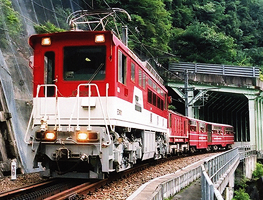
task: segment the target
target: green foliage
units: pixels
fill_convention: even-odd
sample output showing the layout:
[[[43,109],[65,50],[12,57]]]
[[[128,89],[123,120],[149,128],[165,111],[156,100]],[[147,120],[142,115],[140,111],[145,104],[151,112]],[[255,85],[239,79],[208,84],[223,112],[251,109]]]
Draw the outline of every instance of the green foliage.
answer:
[[[164,200],[172,200],[174,198],[172,197],[167,197],[169,198],[164,198]]]
[[[247,186],[247,184],[246,184],[249,179],[247,178],[243,175],[243,177],[237,181],[236,179],[235,182],[236,180],[235,184],[236,186],[242,188],[246,188]]]
[[[60,26],[60,28],[67,30],[69,29],[69,26],[66,21],[68,16],[72,13],[71,12],[70,9],[64,9],[60,7],[56,7],[56,10],[55,8],[58,18],[57,16],[57,20]]]
[[[227,36],[221,32],[216,32],[214,28],[207,25],[202,22],[195,22],[190,25],[183,31],[174,35],[174,43],[175,45],[173,49],[186,61],[200,62],[219,63],[223,62],[227,63],[233,60],[236,54],[234,47],[234,42],[233,38]]]
[[[56,27],[55,25],[48,21],[49,22],[44,23],[46,24],[36,25],[34,27],[35,29],[38,34],[47,33],[49,33],[62,32],[66,30]]]
[[[170,50],[169,43],[171,35],[172,21],[171,15],[167,8],[172,5],[172,0],[140,0],[142,1],[132,0],[127,1],[121,0],[109,0],[107,2],[110,7],[119,7],[126,10],[131,16],[132,21],[128,23],[130,32],[134,33],[129,36],[129,44],[130,48],[137,52],[140,56],[149,58],[149,55],[152,55],[156,57],[164,54],[162,53]],[[96,8],[101,8],[102,4],[95,0],[94,5],[99,6]]]
[[[7,32],[8,33],[10,37],[15,38],[20,34],[22,24],[21,24],[18,12],[17,12],[13,9],[12,4],[10,0],[0,0],[0,35],[1,39],[3,36],[5,39],[5,32]],[[5,42],[2,38],[1,41],[2,46]]]
[[[126,10],[132,16],[132,20],[129,24],[131,34],[129,43],[130,47],[142,56],[148,57],[153,56],[163,56],[165,50],[172,54],[176,54],[179,61],[213,63],[263,67],[263,58],[263,1],[257,0],[250,1],[226,0],[213,0],[209,1],[187,0],[179,0],[175,1],[169,0],[139,0],[141,1],[131,0],[127,1],[121,0],[110,0],[106,2],[112,7],[120,7]],[[97,0],[93,5],[103,6],[103,3]]]
[[[259,163],[256,163],[256,168],[253,172],[252,175],[254,179],[258,179],[263,176],[263,164]]]
[[[131,0],[129,5],[126,5],[132,18],[131,26],[136,28],[135,34],[137,34],[137,37],[141,40],[144,45],[151,47],[149,50],[154,56],[160,55],[160,52],[157,50],[168,51],[169,49],[168,43],[170,38],[171,20],[170,13],[165,9],[165,5],[162,0],[142,0],[144,1]],[[141,49],[141,44],[133,44],[136,50],[138,50],[139,54],[144,55],[145,49]]]
[[[250,200],[250,198],[249,194],[245,192],[245,189],[241,188],[239,190],[235,191],[235,195],[233,199],[231,200]]]
[[[243,175],[241,179],[235,179],[235,186],[240,189],[235,191],[235,195],[233,199],[231,200],[249,200],[250,198],[249,194],[245,192],[245,188],[247,187],[247,184],[246,184],[249,179],[247,178]],[[242,174],[242,172],[237,170],[237,173]]]
[[[99,9],[111,7],[117,7],[125,9],[132,16],[132,21],[127,23],[129,27],[129,47],[142,57],[148,59],[154,57],[158,57],[158,61],[167,63],[167,59],[171,59],[172,55],[177,55],[176,59],[179,61],[211,63],[263,67],[263,0],[251,0],[247,1],[243,0],[213,0],[209,1],[189,0],[128,0],[107,0],[107,5],[104,1],[94,0],[92,3],[95,9]],[[7,29],[12,37],[16,38],[20,31],[21,25],[18,15],[12,8],[11,0],[0,0],[0,6],[2,13],[0,16],[0,36],[3,38],[4,30]],[[57,27],[49,21],[43,24],[36,25],[35,28],[38,33],[57,32],[63,31],[69,27],[65,22],[67,17],[70,13],[70,9],[62,8],[60,3],[55,5],[56,15],[56,21],[60,25]],[[91,9],[87,0],[79,1],[83,9]],[[117,19],[126,20],[121,14],[118,14]],[[2,26],[4,21],[7,27]],[[6,43],[3,39],[1,44]],[[169,56],[166,52],[170,52]]]

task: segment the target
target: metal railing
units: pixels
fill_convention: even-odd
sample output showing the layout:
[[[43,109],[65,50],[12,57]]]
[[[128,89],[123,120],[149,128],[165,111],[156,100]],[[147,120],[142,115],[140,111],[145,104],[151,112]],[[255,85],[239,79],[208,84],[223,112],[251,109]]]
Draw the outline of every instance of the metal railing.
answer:
[[[206,170],[208,175],[213,183],[214,183],[218,182],[219,178],[221,178],[226,172],[229,168],[234,162],[239,159],[239,155],[238,148],[234,148],[219,155],[214,157],[210,158],[204,162],[204,166]]]
[[[247,67],[237,66],[223,65],[215,64],[197,63],[193,63],[180,62],[176,63],[171,63],[169,67],[169,70],[173,72],[183,72],[188,69],[188,72],[191,72],[203,74],[209,74],[226,76],[249,77],[253,77],[257,78],[259,77],[260,69],[257,67]]]
[[[213,200],[215,195],[218,200],[223,200],[223,198],[220,193],[214,186],[214,185],[206,172],[204,165],[201,165],[202,170],[201,183],[202,196],[202,200]]]
[[[36,115],[37,110],[37,105],[41,103],[39,103],[40,94],[39,96],[40,90],[42,88],[44,88],[44,112],[42,118],[47,119],[47,115],[48,116],[52,114],[55,118],[56,122],[55,123],[55,127],[60,127],[60,119],[59,106],[59,102],[57,101],[58,93],[58,89],[56,85],[54,84],[43,84],[37,86],[36,101],[31,112],[30,118],[28,124],[24,138],[24,142],[28,144],[30,144],[30,142],[28,139],[29,130],[34,128],[34,119]],[[53,113],[48,113],[47,110],[48,107],[50,102],[47,101],[48,95],[48,93],[47,95],[48,88],[54,88],[55,93],[55,97],[53,97],[53,99],[55,102],[55,108]],[[39,121],[40,123],[40,120]]]
[[[222,188],[220,188],[221,184],[223,183],[223,179],[227,177],[230,174],[234,172],[240,161],[241,160],[245,158],[249,157],[253,155],[257,155],[257,151],[256,151],[254,146],[244,146],[242,147],[237,147],[233,149],[212,158],[211,158],[203,163],[202,168],[202,177],[201,182],[202,196],[202,200],[213,200],[215,199],[219,200],[223,200],[223,198],[221,194],[222,192]]]
[[[220,186],[225,186],[226,182],[223,181],[227,176],[234,172],[240,161],[240,153],[247,157],[254,155],[258,152],[252,149],[254,148],[249,146],[250,147],[237,147],[228,151],[222,153],[204,161],[204,163],[195,167],[191,166],[191,165],[181,169],[183,171],[185,171],[185,173],[178,176],[174,176],[168,175],[172,177],[159,184],[154,193],[147,199],[154,200],[161,200],[172,196],[179,192],[184,188],[189,185],[196,180],[201,176],[201,180],[202,200],[212,200],[216,199],[219,200],[223,200],[221,193],[223,187]]]
[[[256,150],[256,146],[254,145],[248,145],[250,146],[246,146],[238,147],[240,158],[240,160],[246,159],[245,158],[250,156],[253,155],[257,155],[258,153]]]
[[[187,172],[177,177],[175,177],[161,183],[157,188],[153,194],[149,199],[157,200],[169,197],[177,193],[201,176],[202,200],[213,200],[215,196],[219,200],[223,200],[222,196],[215,186],[215,185],[224,174],[226,174],[227,170],[233,166],[237,162],[239,162],[239,153],[238,148],[233,149],[215,156],[204,161],[204,163],[188,171],[185,167],[185,169]]]
[[[200,165],[188,171],[187,170],[186,168],[182,168],[182,170],[186,170],[187,172],[181,175],[170,179],[160,184],[152,195],[149,199],[156,200],[158,200],[172,196],[180,191],[194,181],[198,179],[201,175],[201,167]]]
[[[213,200],[215,196],[217,200],[218,199],[223,199],[220,192],[219,193],[218,188],[222,182],[221,178],[225,176],[226,176],[226,174],[230,173],[229,169],[234,169],[238,165],[240,160],[239,157],[239,153],[238,148],[234,148],[217,156],[215,156],[206,160],[202,166],[202,178],[201,182],[202,194],[202,200]]]

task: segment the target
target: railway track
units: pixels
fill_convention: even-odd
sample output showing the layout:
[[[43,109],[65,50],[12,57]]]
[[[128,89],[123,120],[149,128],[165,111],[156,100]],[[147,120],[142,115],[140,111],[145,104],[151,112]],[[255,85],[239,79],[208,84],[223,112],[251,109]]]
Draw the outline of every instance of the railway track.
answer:
[[[7,200],[31,200],[35,199],[36,200],[40,199],[44,199],[58,193],[73,187],[77,185],[79,185],[79,180],[74,181],[70,180],[62,181],[58,179],[50,179],[52,180],[44,181],[44,182],[21,188],[1,193],[0,194],[0,199]]]
[[[116,180],[127,177],[131,174],[144,169],[153,163],[144,163],[146,164],[141,164],[135,167],[120,173],[115,173],[106,179],[95,182],[85,182],[85,180],[77,180],[71,181],[73,180],[55,179],[49,180],[44,182],[25,187],[5,192],[0,194],[0,199],[17,200],[38,200],[43,199],[50,200],[79,199],[83,199],[89,194],[93,193],[99,188],[101,188],[110,183]]]
[[[103,180],[95,182],[96,183],[89,183],[91,182],[84,183],[69,189],[57,194],[50,197],[46,198],[46,200],[53,200],[76,199],[85,199],[87,195],[88,195],[94,192],[99,188],[103,188],[105,185],[109,185],[112,182],[119,179],[127,177],[131,174],[144,169],[148,167],[152,163],[144,163],[146,164],[141,164],[137,166],[127,170],[123,172],[111,174],[111,176]]]
[[[162,165],[168,165],[172,166],[174,161],[175,161],[181,164],[183,159],[188,160],[191,164],[191,157],[186,157],[183,155],[178,157],[170,157],[170,158],[147,163],[143,163],[123,172],[111,174],[111,176],[106,179],[94,182],[88,182],[84,180],[73,180],[57,179],[51,180],[35,185],[3,193],[0,193],[0,199],[23,199],[27,199],[34,200],[32,199],[60,200],[69,199],[73,200],[85,199],[97,193],[98,191],[110,188],[113,190],[112,184],[116,185],[123,180],[130,179],[128,178],[134,176],[136,177],[141,176],[137,174],[144,174],[149,177],[148,170],[153,167],[157,168],[157,172],[153,173],[159,173],[159,175],[164,175],[161,173],[165,173]],[[141,183],[139,185],[143,184],[148,177],[143,179],[145,180]],[[134,183],[139,181],[136,181],[132,178]],[[152,178],[156,175],[150,175]],[[205,158],[205,154],[201,157]],[[175,172],[177,170],[174,168]],[[184,167],[183,165],[180,167]],[[180,164],[174,164],[179,165]]]

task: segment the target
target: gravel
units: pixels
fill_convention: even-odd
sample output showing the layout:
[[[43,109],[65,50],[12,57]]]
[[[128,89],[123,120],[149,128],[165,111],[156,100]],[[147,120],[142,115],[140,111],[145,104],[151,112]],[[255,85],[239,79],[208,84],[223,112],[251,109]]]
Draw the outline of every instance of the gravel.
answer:
[[[39,183],[43,181],[44,181],[39,175],[39,173],[34,173],[30,174],[19,174],[15,180],[11,180],[11,177],[9,176],[5,177],[2,179],[0,179],[0,193],[5,192],[16,189],[24,187],[35,184],[35,183]]]
[[[159,165],[152,166],[140,172],[135,173],[124,179],[113,182],[107,186],[104,187],[97,190],[97,192],[87,196],[86,199],[107,200],[122,200],[126,199],[131,195],[143,184],[155,178],[168,174],[173,173],[182,168],[188,165],[214,155],[218,153],[210,153],[208,154],[195,155],[190,157],[185,157],[167,161]]]

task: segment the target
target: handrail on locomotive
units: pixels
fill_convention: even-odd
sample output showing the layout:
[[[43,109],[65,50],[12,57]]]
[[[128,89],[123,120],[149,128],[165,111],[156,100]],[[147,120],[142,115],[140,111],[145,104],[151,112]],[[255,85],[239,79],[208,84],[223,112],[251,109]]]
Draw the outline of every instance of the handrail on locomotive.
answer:
[[[50,87],[54,87],[55,89],[55,96],[56,98],[57,99],[58,89],[56,85],[54,84],[42,84],[37,86],[36,102],[38,102],[39,94],[41,87],[44,87],[45,95],[45,110],[44,115],[41,120],[41,130],[45,131],[46,127],[47,119],[47,100],[46,102],[47,94],[47,88]],[[29,120],[24,139],[24,142],[28,144],[32,144],[31,143],[33,139],[33,136],[30,136],[30,140],[27,140],[30,129],[31,123],[32,123],[35,116],[35,112],[36,106],[33,106]],[[56,109],[55,118],[57,118],[56,114],[58,114],[58,115],[59,123],[60,121],[58,105],[58,101],[56,100]],[[33,123],[31,129],[33,129],[34,125]],[[57,123],[56,122],[55,127],[57,127]],[[60,129],[60,123],[58,125]]]
[[[87,84],[79,84],[77,88],[76,104],[79,106],[80,104],[80,87],[87,87],[88,89],[88,112],[88,123],[87,130],[91,130],[91,124],[90,120],[91,116],[90,112],[91,108],[90,100],[91,98],[91,88],[92,86],[96,88],[96,90],[101,108],[104,121],[109,140],[105,143],[102,145],[107,146],[111,144],[111,138],[110,133],[108,127],[108,121],[110,124],[110,120],[109,117],[107,117],[109,119],[106,119],[106,114],[104,112],[103,106],[101,100],[100,93],[97,85],[95,84],[85,83]],[[43,85],[38,85],[36,98],[36,102],[38,102],[39,94],[41,87],[45,87],[45,98],[44,96],[45,102],[45,107],[44,105],[45,110],[44,115],[41,119],[41,131],[46,131],[47,129],[48,124],[47,119],[48,121],[47,110],[47,99],[48,97],[47,92],[47,88],[50,87],[54,87],[55,89],[56,103],[55,115],[55,119],[58,119],[58,124],[56,122],[54,130],[61,130],[60,118],[59,111],[59,105],[57,97],[58,97],[58,89],[56,85],[54,84],[41,84]],[[34,106],[31,114],[26,132],[24,139],[25,143],[30,144],[32,143],[33,137],[32,135],[29,140],[27,140],[30,127],[31,123],[34,118],[36,113],[34,108],[38,106]],[[76,130],[80,132],[79,122],[80,113],[79,115],[79,109],[77,109],[77,123]],[[72,116],[76,107],[74,104],[73,109],[70,118],[68,131],[69,130],[71,130],[71,124]],[[111,131],[113,131],[113,129],[112,125],[110,125]],[[108,83],[106,86],[106,90],[108,91]],[[106,108],[107,116],[108,116],[109,116],[107,111],[108,109]],[[106,107],[109,106],[106,103]],[[33,124],[31,129],[33,129]],[[108,97],[108,95],[105,96]]]
[[[106,115],[104,111],[103,104],[102,106],[101,98],[98,86],[96,84],[92,84],[88,83],[86,84],[79,84],[77,88],[77,105],[79,106],[80,99],[79,101],[80,95],[80,87],[83,86],[88,87],[88,107],[88,123],[87,130],[91,130],[91,112],[90,114],[91,108],[91,103],[90,105],[91,97],[91,88],[92,86],[96,88],[96,91],[98,95],[98,97],[100,104],[105,125],[106,131],[107,132],[109,141],[108,141],[102,145],[106,145],[106,146],[110,145],[112,141],[111,140],[110,131],[109,133],[108,125],[107,121],[109,121],[110,121],[109,116],[108,119],[108,120],[106,119]],[[77,109],[77,125],[76,130],[80,130],[79,123],[79,109]],[[106,90],[108,90],[108,84],[105,86],[107,87]],[[112,126],[110,126],[111,130],[113,130]],[[106,100],[108,98],[107,94],[106,96]],[[108,109],[106,108],[106,113]],[[107,117],[108,115],[108,113],[107,112]],[[106,106],[107,107],[107,103]]]

